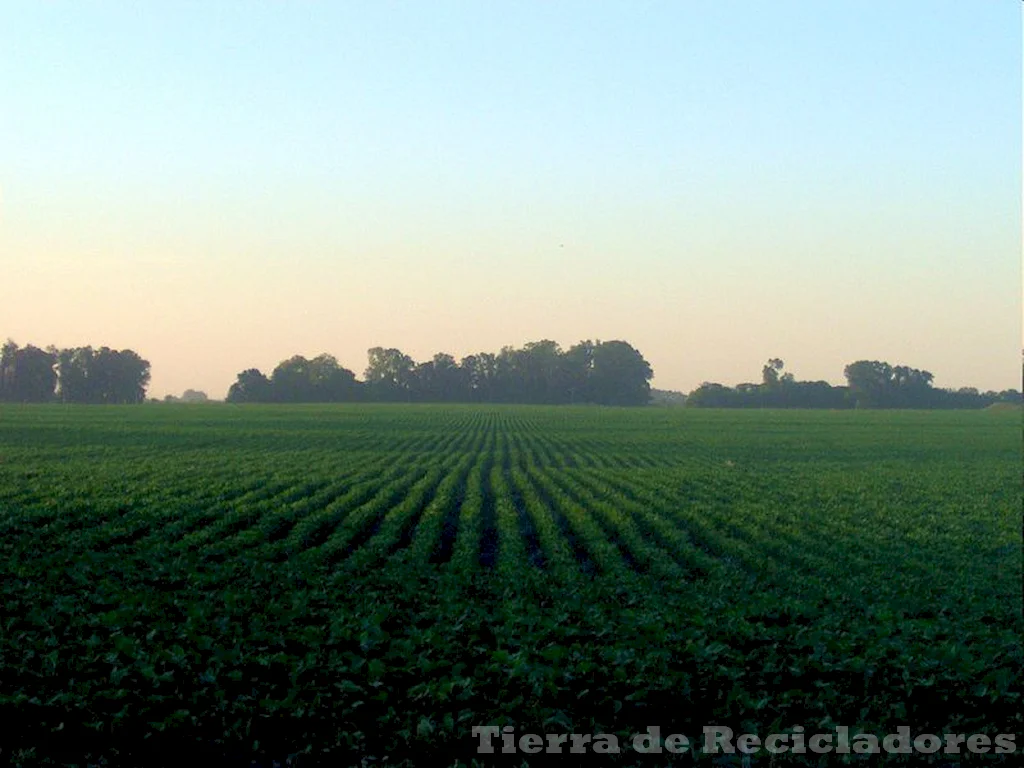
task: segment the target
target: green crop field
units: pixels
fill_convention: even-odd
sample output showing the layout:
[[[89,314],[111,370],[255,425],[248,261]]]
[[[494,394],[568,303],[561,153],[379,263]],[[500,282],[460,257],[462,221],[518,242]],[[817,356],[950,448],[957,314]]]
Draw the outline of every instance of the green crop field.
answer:
[[[562,756],[588,765],[665,765],[673,755],[641,755],[629,749],[630,735],[651,726],[696,737],[708,723],[757,734],[843,727],[883,735],[905,723],[916,733],[1016,734],[1022,751],[1021,422],[1020,412],[841,412],[447,406],[147,406],[0,407],[0,571],[4,598],[0,628],[0,759],[18,764],[245,765],[293,756],[296,765],[411,765],[530,764],[530,754],[480,755],[472,726],[513,726],[516,734],[613,734],[623,750],[617,755]],[[749,765],[836,764],[848,757],[761,753]],[[680,764],[740,764],[740,757],[674,756]],[[970,764],[1001,756],[969,754],[945,758]]]

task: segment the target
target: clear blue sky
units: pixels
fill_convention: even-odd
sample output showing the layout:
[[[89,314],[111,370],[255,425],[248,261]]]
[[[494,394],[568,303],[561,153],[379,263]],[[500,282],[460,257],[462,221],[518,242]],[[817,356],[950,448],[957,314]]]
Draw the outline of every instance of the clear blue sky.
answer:
[[[655,368],[655,386],[689,390],[702,381],[755,381],[766,358],[782,357],[796,377],[841,382],[843,364],[865,357],[930,369],[938,386],[1019,387],[1021,334],[1021,4],[1013,0],[710,2],[149,3],[25,2],[0,5],[0,335],[22,343],[132,347],[153,362],[152,395],[198,387],[221,398],[238,371],[255,365],[269,372],[283,357],[327,351],[361,375],[368,346],[398,346],[418,360],[442,350],[457,356],[550,337],[567,347],[583,338],[626,339],[639,348]]]

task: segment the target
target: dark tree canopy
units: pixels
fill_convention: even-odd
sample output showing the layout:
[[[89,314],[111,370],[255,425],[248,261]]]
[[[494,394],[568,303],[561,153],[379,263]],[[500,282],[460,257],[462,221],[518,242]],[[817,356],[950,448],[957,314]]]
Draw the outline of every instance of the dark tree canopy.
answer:
[[[374,400],[385,401],[399,401],[411,399],[415,374],[415,363],[411,357],[394,348],[375,347],[368,350],[368,364],[364,376],[369,397]]]
[[[104,346],[97,349],[86,347],[59,350],[51,347],[44,351],[31,345],[21,348],[12,341],[8,341],[0,352],[0,399],[19,402],[44,402],[126,404],[143,402],[150,377],[150,363],[131,350],[114,350]]]
[[[998,402],[1020,402],[1021,394],[1015,390],[981,393],[971,389],[952,390],[934,389],[931,384],[933,376],[930,372],[905,366],[895,366],[879,361],[858,361],[847,366],[844,371],[849,386],[833,386],[824,381],[798,381],[789,373],[780,374],[784,367],[783,360],[772,357],[762,369],[761,384],[745,383],[732,388],[715,383],[704,383],[687,397],[687,405],[693,407],[742,408],[754,407],[783,408],[979,408]]]
[[[0,351],[0,395],[4,400],[16,402],[47,402],[53,399],[57,381],[55,366],[57,355],[54,349],[44,350],[31,345],[20,348],[12,341],[8,340]]]
[[[355,399],[356,385],[355,376],[353,372],[340,366],[336,358],[327,354],[322,354],[310,360],[300,356],[295,356],[279,364],[272,373],[270,380],[274,400],[281,402],[341,402]]]
[[[858,407],[881,408],[926,408],[935,405],[934,391],[931,385],[933,373],[904,366],[892,366],[887,362],[861,360],[846,366],[844,372],[853,398]]]
[[[203,404],[211,402],[206,393],[202,391],[191,389],[186,389],[180,397],[168,394],[163,398],[163,402],[168,403],[197,404]]]
[[[270,381],[263,373],[256,369],[249,369],[238,374],[236,382],[231,385],[226,398],[227,402],[240,403],[248,403],[269,402],[273,400],[273,389]]]
[[[0,351],[0,392],[4,400],[16,402],[46,402],[53,399],[57,378],[55,370],[56,354],[54,350],[43,350],[31,345],[21,348],[12,341],[8,340]]]
[[[61,350],[58,356],[58,393],[60,401],[69,403],[125,404],[143,402],[150,377],[150,363],[131,350],[118,351],[103,346],[96,350],[89,347]]]
[[[638,351],[624,341],[611,341],[596,344],[591,351],[590,367],[586,370],[585,385],[590,401],[601,404],[612,405],[642,405],[648,403],[650,396],[649,380],[654,376],[651,367]]]
[[[417,400],[432,402],[466,402],[470,400],[470,368],[464,368],[457,363],[454,357],[446,353],[438,353],[429,361],[417,364],[413,370],[412,383],[412,391]]]
[[[613,405],[643,405],[649,401],[651,368],[638,351],[624,341],[596,342],[584,341],[564,352],[554,340],[530,342],[519,349],[504,346],[498,354],[484,352],[466,356],[459,362],[449,353],[439,353],[419,364],[399,349],[378,347],[368,349],[368,363],[362,383],[327,354],[310,361],[298,355],[279,364],[269,378],[254,368],[241,373],[227,394],[229,402],[330,402],[364,400],[387,402],[476,402],[553,404],[590,403]]]
[[[253,367],[239,374],[227,393],[228,403],[320,403],[360,401],[395,402],[455,402],[637,406],[656,402],[720,408],[981,408],[997,403],[1021,404],[1021,391],[982,392],[968,386],[956,390],[935,388],[931,371],[875,360],[859,360],[844,367],[847,386],[834,386],[824,381],[798,381],[779,358],[770,358],[762,368],[760,383],[743,383],[732,387],[706,382],[689,394],[659,392],[652,398],[652,369],[641,353],[625,341],[581,341],[564,351],[557,342],[545,338],[519,347],[504,346],[498,353],[481,352],[458,359],[444,351],[421,363],[396,348],[369,348],[364,382],[327,353],[308,359],[298,354],[278,364],[269,377]],[[10,339],[0,347],[0,402],[121,404],[144,403],[150,376],[150,363],[133,351],[89,346],[64,349],[20,346]],[[205,393],[187,389],[181,402],[206,402]]]

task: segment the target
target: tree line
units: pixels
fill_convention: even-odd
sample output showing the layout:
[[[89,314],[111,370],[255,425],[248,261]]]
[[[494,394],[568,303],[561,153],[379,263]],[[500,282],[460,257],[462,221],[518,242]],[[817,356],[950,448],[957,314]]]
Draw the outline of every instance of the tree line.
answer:
[[[104,346],[94,350],[91,346],[61,349],[52,346],[42,349],[30,344],[20,348],[13,340],[8,340],[0,350],[0,401],[13,402],[46,402],[120,404],[140,403],[144,401],[150,377],[150,364],[131,349],[115,350]]]
[[[704,383],[687,396],[686,405],[693,407],[732,408],[824,408],[833,409],[858,408],[964,409],[985,407],[1000,402],[1021,404],[1022,393],[1016,389],[980,392],[975,388],[941,389],[932,386],[934,375],[928,371],[881,361],[860,360],[845,366],[844,371],[847,386],[834,386],[824,381],[797,381],[792,374],[784,371],[784,361],[773,357],[763,366],[761,383],[744,383],[731,388],[717,383]]]
[[[550,339],[525,344],[522,348],[504,347],[497,353],[482,352],[457,359],[442,352],[420,363],[398,349],[378,347],[368,349],[368,364],[361,380],[327,353],[310,359],[297,355],[279,363],[269,376],[254,368],[241,372],[228,391],[227,400],[234,403],[427,402],[636,405],[652,404],[726,408],[979,408],[1002,402],[1020,404],[1023,396],[1015,389],[982,392],[974,388],[935,389],[932,372],[880,361],[859,360],[844,367],[845,386],[834,386],[824,381],[798,381],[779,358],[771,358],[762,369],[760,382],[727,386],[707,381],[688,394],[650,389],[653,371],[640,352],[625,341],[582,341],[566,350]],[[117,350],[106,347],[43,348],[7,341],[0,350],[0,402],[125,404],[145,402],[151,364],[131,349]],[[206,402],[205,393],[187,390],[180,402]]]
[[[550,339],[525,344],[522,348],[504,347],[497,353],[482,352],[456,360],[451,354],[439,353],[420,363],[398,349],[378,347],[368,349],[368,364],[361,381],[331,355],[323,354],[311,359],[298,355],[279,363],[269,376],[254,368],[239,373],[226,398],[230,402],[441,402],[555,404],[645,405],[649,400],[652,369],[640,353],[626,341],[582,341],[566,350]]]

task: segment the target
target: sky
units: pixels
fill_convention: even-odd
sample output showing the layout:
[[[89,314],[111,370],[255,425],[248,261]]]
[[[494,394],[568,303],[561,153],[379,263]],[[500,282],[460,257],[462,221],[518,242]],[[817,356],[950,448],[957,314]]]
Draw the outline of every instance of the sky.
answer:
[[[442,351],[458,356],[549,338],[567,348],[582,339],[630,341],[653,366],[655,387],[688,391],[705,381],[755,382],[766,359],[779,356],[796,378],[843,383],[843,366],[863,358],[929,369],[940,387],[1021,388],[1022,18],[1017,0],[834,0],[615,2],[215,2],[136,3],[0,1],[0,336],[22,344],[132,348],[152,363],[151,397],[195,388],[221,399],[239,371],[326,351],[361,376],[370,346],[397,347],[419,361]]]

